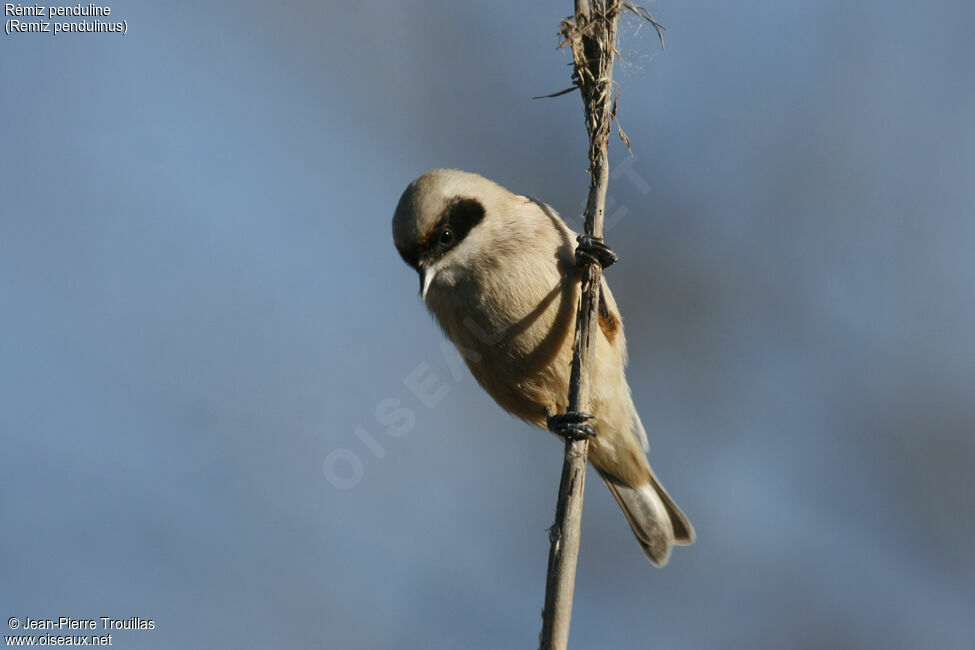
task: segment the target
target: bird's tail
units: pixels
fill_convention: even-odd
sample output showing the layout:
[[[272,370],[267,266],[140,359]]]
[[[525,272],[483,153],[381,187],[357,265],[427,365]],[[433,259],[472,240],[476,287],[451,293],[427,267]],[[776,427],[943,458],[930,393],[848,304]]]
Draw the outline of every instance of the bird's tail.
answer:
[[[597,468],[622,510],[644,552],[651,563],[660,568],[668,562],[672,544],[685,545],[694,542],[695,534],[690,523],[660,484],[652,471],[648,469],[648,481],[637,486],[630,485]]]

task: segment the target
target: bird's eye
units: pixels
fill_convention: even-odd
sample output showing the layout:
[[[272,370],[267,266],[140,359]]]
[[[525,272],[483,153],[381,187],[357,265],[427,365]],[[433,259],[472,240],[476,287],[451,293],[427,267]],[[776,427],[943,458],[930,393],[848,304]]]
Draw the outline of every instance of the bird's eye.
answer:
[[[441,245],[448,245],[452,243],[454,239],[454,235],[453,231],[449,228],[443,228],[440,233],[439,241]]]

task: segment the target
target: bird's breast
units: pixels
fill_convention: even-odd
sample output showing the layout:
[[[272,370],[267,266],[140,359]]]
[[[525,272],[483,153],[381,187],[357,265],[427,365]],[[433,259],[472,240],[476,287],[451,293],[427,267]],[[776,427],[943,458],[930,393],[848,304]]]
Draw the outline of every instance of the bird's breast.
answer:
[[[525,419],[537,421],[547,407],[556,407],[564,401],[567,390],[576,307],[578,283],[564,281],[559,273],[550,273],[547,278],[512,275],[500,276],[496,273],[486,282],[474,282],[469,278],[454,278],[452,283],[434,284],[427,296],[427,303],[448,337],[456,346],[476,379],[503,408]]]

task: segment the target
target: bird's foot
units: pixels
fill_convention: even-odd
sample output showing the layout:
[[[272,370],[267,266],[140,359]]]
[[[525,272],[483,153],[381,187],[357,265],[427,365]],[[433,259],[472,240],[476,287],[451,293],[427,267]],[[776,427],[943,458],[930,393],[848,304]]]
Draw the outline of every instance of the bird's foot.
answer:
[[[574,411],[558,414],[553,413],[551,409],[546,408],[547,427],[550,431],[566,440],[577,441],[590,439],[597,436],[595,429],[590,425],[585,423],[595,418],[592,414]]]
[[[597,263],[604,269],[614,264],[619,261],[619,256],[600,238],[584,234],[577,237],[578,245],[575,252],[576,261],[579,266],[583,266],[591,262]]]

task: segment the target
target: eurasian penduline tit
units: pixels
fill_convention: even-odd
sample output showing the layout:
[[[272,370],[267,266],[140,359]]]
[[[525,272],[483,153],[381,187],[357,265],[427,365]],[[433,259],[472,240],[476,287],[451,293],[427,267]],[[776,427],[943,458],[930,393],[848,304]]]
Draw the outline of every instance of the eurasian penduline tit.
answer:
[[[551,207],[525,196],[518,195],[478,175],[455,170],[432,170],[412,182],[403,193],[392,221],[394,243],[403,259],[419,273],[421,298],[464,358],[474,377],[503,409],[544,429],[567,410],[571,359],[582,272],[576,260],[575,235]],[[591,402],[595,435],[590,442],[590,460],[615,497],[649,561],[663,567],[674,544],[689,544],[695,539],[692,526],[657,480],[647,460],[648,442],[625,377],[626,347],[621,319],[613,296],[604,279],[601,287]],[[588,429],[569,424],[569,430]]]

